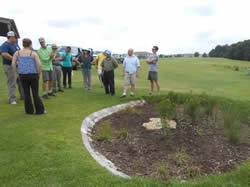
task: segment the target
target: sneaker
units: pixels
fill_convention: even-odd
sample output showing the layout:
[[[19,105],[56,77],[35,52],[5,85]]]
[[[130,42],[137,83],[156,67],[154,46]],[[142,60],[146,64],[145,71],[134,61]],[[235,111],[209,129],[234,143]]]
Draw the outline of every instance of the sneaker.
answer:
[[[17,103],[18,102],[14,101],[10,103],[13,105],[16,105]]]
[[[42,98],[47,99],[49,99],[48,95],[46,94],[47,95],[43,95]]]
[[[56,96],[53,92],[52,93],[48,93],[48,96]]]
[[[70,89],[72,89],[72,86],[69,86]]]
[[[125,98],[127,96],[123,94],[123,95],[119,97],[121,98]]]
[[[58,92],[64,92],[64,90],[60,89],[59,88]]]
[[[111,96],[115,96],[114,92],[112,95],[111,93]]]
[[[133,97],[134,97],[134,94],[131,93],[130,96]]]

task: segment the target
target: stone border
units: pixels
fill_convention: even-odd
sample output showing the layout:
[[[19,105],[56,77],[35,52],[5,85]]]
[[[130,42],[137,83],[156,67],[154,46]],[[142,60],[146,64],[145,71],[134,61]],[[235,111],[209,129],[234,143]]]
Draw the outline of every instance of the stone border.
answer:
[[[97,122],[104,118],[129,106],[133,107],[139,105],[143,105],[146,103],[145,100],[138,100],[136,101],[132,101],[128,103],[118,105],[108,108],[93,113],[84,119],[82,123],[81,130],[82,137],[83,143],[85,147],[89,152],[94,159],[102,166],[105,168],[114,175],[124,178],[129,179],[131,177],[117,170],[116,166],[109,160],[104,156],[96,151],[92,148],[90,142],[92,142],[91,136],[92,130],[92,129]]]

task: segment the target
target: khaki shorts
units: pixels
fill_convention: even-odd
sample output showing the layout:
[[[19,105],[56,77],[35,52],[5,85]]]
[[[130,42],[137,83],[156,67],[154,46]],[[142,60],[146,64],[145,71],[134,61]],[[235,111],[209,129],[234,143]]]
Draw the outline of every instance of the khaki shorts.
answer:
[[[53,75],[52,71],[42,71],[43,81],[48,81],[52,80],[53,76]]]
[[[159,80],[158,79],[158,72],[154,72],[150,71],[148,73],[148,80],[155,81]]]
[[[125,73],[124,84],[127,86],[132,85],[136,85],[136,73],[133,74]]]

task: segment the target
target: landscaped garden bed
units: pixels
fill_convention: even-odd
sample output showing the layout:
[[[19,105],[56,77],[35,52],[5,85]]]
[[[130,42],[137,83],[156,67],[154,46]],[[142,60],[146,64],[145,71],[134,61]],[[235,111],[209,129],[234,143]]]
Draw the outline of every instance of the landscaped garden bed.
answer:
[[[249,155],[249,127],[248,120],[243,118],[241,112],[234,103],[228,100],[221,100],[209,96],[205,94],[199,95],[193,95],[192,92],[188,94],[177,94],[172,92],[165,96],[157,97],[146,97],[147,104],[135,107],[128,107],[101,120],[95,126],[92,133],[92,144],[93,148],[102,154],[108,159],[113,162],[118,169],[131,176],[141,176],[145,177],[166,179],[175,178],[185,179],[214,174],[220,174],[234,169],[248,159]],[[145,128],[145,124],[149,123],[151,118],[160,119],[155,125],[156,129],[149,129]],[[171,128],[170,121],[174,121],[177,125]]]

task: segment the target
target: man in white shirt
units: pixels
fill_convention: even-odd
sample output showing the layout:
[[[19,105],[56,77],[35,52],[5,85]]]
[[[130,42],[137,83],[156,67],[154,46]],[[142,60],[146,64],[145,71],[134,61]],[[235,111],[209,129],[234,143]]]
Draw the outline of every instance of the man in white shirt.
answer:
[[[140,62],[138,58],[134,55],[134,53],[133,49],[129,49],[128,52],[128,56],[124,59],[123,66],[124,85],[124,91],[121,97],[119,98],[125,98],[126,96],[127,91],[129,87],[130,85],[131,87],[131,96],[134,96],[134,92],[136,83],[136,80],[139,75],[140,66]]]

